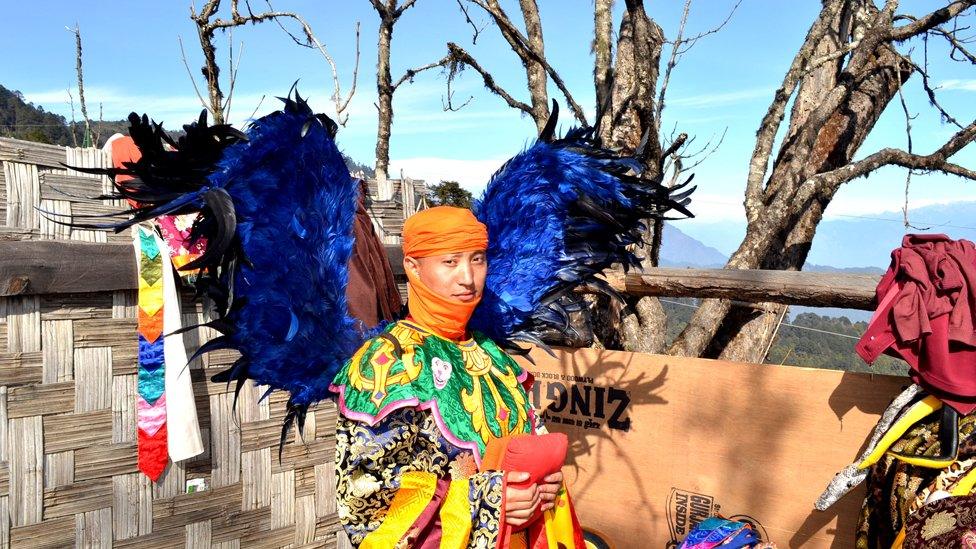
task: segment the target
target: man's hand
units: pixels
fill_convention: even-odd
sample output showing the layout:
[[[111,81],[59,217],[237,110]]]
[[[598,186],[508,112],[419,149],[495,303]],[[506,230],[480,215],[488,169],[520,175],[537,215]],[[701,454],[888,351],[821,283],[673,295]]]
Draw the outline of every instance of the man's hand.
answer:
[[[544,478],[542,483],[538,484],[538,490],[542,504],[541,510],[545,511],[553,508],[556,495],[562,486],[563,476],[560,470]]]
[[[534,484],[524,487],[517,487],[512,485],[527,481],[530,477],[529,473],[512,471],[506,474],[507,483],[505,497],[505,522],[515,528],[519,528],[525,525],[533,515],[541,497],[538,485]]]

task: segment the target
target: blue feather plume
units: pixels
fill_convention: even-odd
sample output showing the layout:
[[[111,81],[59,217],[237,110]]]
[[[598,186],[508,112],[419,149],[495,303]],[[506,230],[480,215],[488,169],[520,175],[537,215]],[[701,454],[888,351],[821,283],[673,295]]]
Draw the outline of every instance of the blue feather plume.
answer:
[[[638,161],[601,148],[588,129],[573,129],[560,139],[551,139],[558,110],[554,103],[553,114],[538,141],[513,158],[492,176],[481,199],[474,203],[474,213],[487,227],[489,236],[488,273],[484,295],[468,326],[516,350],[518,340],[542,345],[541,333],[552,329],[572,338],[568,314],[582,306],[581,297],[573,292],[579,286],[589,284],[614,293],[597,274],[617,263],[626,269],[640,264],[629,246],[642,244],[645,218],[662,217],[672,209],[690,218],[691,214],[685,207],[692,189],[678,193],[680,187],[666,188],[660,182],[641,179]]]
[[[301,430],[309,406],[330,396],[330,384],[345,361],[378,329],[370,329],[349,317],[346,296],[348,264],[353,248],[353,226],[359,187],[350,176],[334,140],[337,126],[328,116],[315,114],[297,93],[284,99],[285,108],[253,122],[246,135],[226,125],[207,126],[205,111],[196,123],[184,126],[186,133],[177,143],[146,116],[130,115],[130,134],[143,155],[141,159],[124,167],[88,170],[99,174],[135,176],[129,181],[117,184],[115,197],[128,198],[143,206],[130,211],[131,219],[103,226],[118,229],[165,214],[199,212],[191,232],[192,239],[207,238],[207,252],[181,269],[201,269],[195,284],[198,293],[214,299],[219,317],[205,324],[223,335],[204,344],[193,357],[218,349],[237,349],[242,355],[229,369],[214,376],[214,381],[235,383],[238,392],[247,379],[290,393],[281,442],[294,422]]]

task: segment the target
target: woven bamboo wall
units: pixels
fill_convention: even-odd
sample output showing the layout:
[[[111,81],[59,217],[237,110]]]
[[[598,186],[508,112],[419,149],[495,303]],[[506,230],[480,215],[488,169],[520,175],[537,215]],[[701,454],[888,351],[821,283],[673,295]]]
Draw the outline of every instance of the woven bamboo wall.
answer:
[[[0,546],[181,547],[330,547],[346,545],[336,515],[333,466],[335,407],[327,402],[308,418],[302,442],[293,437],[279,460],[276,454],[285,398],[277,393],[258,405],[259,387],[246,386],[234,410],[232,388],[208,382],[211,375],[234,361],[232,352],[215,353],[190,365],[206,453],[190,461],[169,465],[155,486],[136,469],[136,433],[137,355],[135,294],[133,290],[97,293],[0,296]],[[66,239],[91,242],[130,243],[128,234],[73,230],[42,220],[36,208],[67,214],[108,212],[117,206],[69,197],[98,194],[109,184],[106,180],[63,169],[62,162],[78,166],[98,166],[106,160],[100,150],[74,150],[0,138],[0,240]],[[203,318],[199,305],[185,304],[183,321],[196,323]],[[186,494],[187,480],[206,478],[207,491]],[[190,353],[199,343],[199,335],[187,338]]]

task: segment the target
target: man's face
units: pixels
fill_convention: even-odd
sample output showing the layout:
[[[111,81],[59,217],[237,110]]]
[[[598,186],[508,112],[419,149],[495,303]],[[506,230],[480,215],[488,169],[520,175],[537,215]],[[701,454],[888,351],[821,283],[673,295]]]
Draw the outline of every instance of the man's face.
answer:
[[[486,255],[484,251],[470,251],[420,258],[404,257],[404,269],[411,269],[428,288],[442,297],[465,302],[469,302],[481,297],[484,289],[487,271]]]

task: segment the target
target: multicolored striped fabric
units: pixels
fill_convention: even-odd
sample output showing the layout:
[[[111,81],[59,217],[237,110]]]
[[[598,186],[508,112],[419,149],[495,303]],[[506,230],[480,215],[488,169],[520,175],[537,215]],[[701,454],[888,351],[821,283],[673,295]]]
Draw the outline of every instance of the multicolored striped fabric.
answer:
[[[133,231],[133,243],[137,258],[139,282],[138,301],[138,330],[139,352],[137,413],[138,437],[138,465],[140,470],[155,482],[163,472],[169,460],[167,441],[163,328],[164,290],[163,269],[168,267],[164,259],[161,242],[152,230],[139,226]]]

